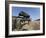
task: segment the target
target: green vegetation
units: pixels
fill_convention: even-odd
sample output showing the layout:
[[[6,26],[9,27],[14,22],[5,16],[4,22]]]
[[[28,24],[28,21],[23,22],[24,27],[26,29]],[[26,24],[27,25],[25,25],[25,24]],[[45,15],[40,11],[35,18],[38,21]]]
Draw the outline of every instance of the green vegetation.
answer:
[[[26,12],[21,11],[19,14],[19,16],[23,16],[25,18],[30,18],[30,14],[29,16]]]

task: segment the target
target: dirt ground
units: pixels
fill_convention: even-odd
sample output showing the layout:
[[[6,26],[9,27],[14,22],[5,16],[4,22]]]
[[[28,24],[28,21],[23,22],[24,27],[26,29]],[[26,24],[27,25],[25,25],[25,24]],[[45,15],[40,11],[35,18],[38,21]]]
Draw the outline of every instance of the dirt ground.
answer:
[[[14,29],[14,31],[25,31],[36,30],[40,30],[40,21],[30,21],[29,24],[27,23],[23,25],[20,29]]]

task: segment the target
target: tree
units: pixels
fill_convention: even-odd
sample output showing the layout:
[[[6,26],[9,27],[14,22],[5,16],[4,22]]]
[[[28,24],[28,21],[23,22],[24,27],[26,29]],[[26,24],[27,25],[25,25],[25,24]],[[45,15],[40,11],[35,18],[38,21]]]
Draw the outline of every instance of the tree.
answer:
[[[26,13],[27,12],[21,11],[19,14],[19,16],[24,16],[22,17],[28,18],[31,16]]]

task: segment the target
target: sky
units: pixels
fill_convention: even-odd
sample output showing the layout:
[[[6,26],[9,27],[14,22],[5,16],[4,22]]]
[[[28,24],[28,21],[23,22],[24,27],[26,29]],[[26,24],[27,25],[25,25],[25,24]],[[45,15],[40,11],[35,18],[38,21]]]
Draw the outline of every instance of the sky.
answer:
[[[30,7],[12,7],[12,16],[18,16],[18,14],[22,11],[23,11],[30,15],[30,18],[32,18],[32,20],[40,19],[40,8],[32,7],[34,8]]]

